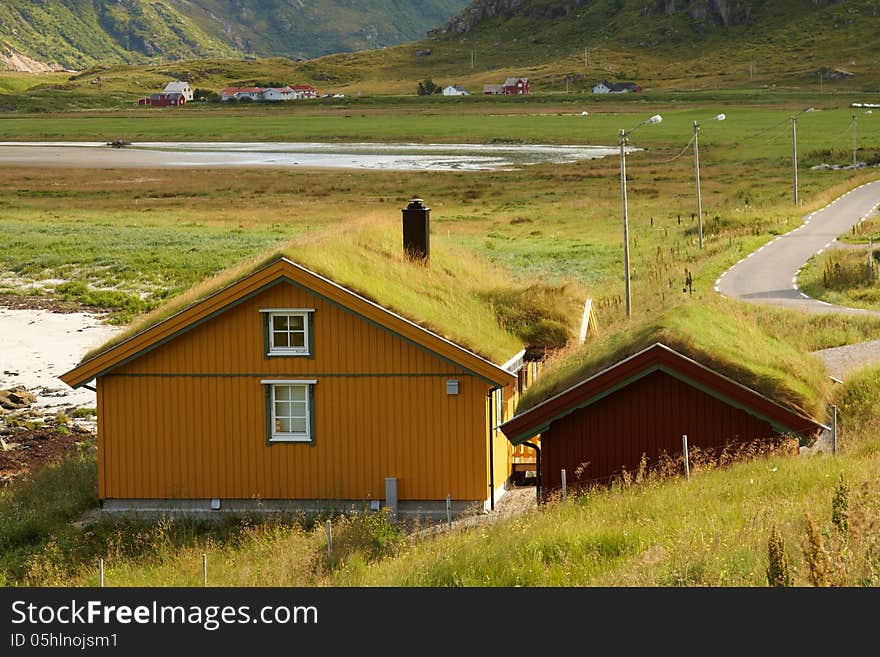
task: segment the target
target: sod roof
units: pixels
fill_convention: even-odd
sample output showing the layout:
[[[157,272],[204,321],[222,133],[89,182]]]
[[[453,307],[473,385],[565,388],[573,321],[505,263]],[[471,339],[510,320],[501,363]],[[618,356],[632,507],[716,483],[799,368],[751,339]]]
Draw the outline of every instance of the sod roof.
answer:
[[[737,311],[737,304],[725,299],[712,297],[684,303],[656,317],[635,324],[578,347],[562,351],[546,365],[540,378],[523,396],[516,411],[520,414],[624,359],[634,355],[656,343],[661,343],[709,368],[734,380],[799,413],[815,419],[823,419],[830,381],[820,360],[797,347],[770,335],[751,316]]]
[[[553,349],[562,347],[576,332],[584,297],[583,291],[572,282],[525,284],[517,281],[510,272],[442,238],[433,236],[430,262],[426,264],[405,258],[398,224],[353,222],[308,235],[229,268],[207,279],[131,324],[128,328],[85,356],[85,362],[203,300],[274,261],[283,257],[495,363],[503,363],[525,346]]]

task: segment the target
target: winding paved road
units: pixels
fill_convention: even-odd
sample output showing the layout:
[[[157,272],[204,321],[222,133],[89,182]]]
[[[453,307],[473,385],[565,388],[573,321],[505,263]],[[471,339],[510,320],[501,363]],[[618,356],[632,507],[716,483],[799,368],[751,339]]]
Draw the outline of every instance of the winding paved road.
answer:
[[[810,257],[823,251],[841,234],[875,211],[880,203],[880,180],[864,184],[840,197],[824,208],[807,215],[799,227],[777,238],[741,260],[721,276],[715,283],[715,290],[725,296],[750,302],[775,305],[813,313],[880,314],[876,312],[834,305],[808,297],[797,288],[797,276]]]

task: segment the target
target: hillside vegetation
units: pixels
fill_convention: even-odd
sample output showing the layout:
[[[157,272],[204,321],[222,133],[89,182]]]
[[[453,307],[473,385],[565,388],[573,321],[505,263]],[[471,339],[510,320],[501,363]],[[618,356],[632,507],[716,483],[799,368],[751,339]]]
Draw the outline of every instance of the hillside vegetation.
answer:
[[[141,62],[158,59],[173,60],[219,56],[274,56],[312,57],[329,53],[381,47],[422,37],[426,31],[450,17],[463,3],[459,0],[308,0],[235,1],[229,0],[169,0],[160,3],[143,0],[40,0],[11,0],[0,4],[0,68],[22,66],[38,71],[41,64],[75,70],[98,63]]]
[[[880,88],[874,37],[880,25],[880,16],[874,0],[845,0],[838,2],[787,0],[774,3],[750,0],[732,3],[721,0],[647,3],[636,0],[478,0],[425,40],[384,50],[379,58],[372,53],[324,58],[317,64],[327,69],[342,68],[350,81],[369,82],[378,90],[399,93],[413,89],[415,79],[431,78],[442,84],[457,83],[479,93],[485,83],[499,83],[508,75],[524,75],[532,80],[532,92],[589,91],[598,80],[637,81],[647,92],[694,91],[739,88],[763,89],[784,88],[826,92],[843,89],[877,92]]]
[[[232,85],[280,82],[310,83],[323,90],[358,95],[414,95],[419,80],[430,79],[441,85],[460,84],[479,95],[484,84],[501,82],[506,76],[521,75],[531,78],[533,95],[587,92],[600,80],[635,81],[645,90],[630,99],[673,93],[722,93],[726,90],[748,90],[757,100],[773,92],[874,94],[880,92],[880,60],[873,40],[880,27],[880,11],[873,0],[761,2],[757,0],[642,3],[636,0],[478,0],[449,22],[442,21],[461,5],[452,0],[416,3],[358,0],[367,6],[327,0],[301,8],[288,0],[253,4],[236,13],[224,0],[181,0],[140,10],[136,0],[113,4],[112,20],[101,14],[102,1],[76,18],[55,20],[66,13],[66,0],[48,0],[38,5],[17,0],[0,8],[0,54],[18,52],[84,71],[64,85],[31,88],[25,97],[2,103],[14,109],[112,106],[125,103],[173,76],[213,90]],[[385,24],[399,25],[396,37],[381,38]],[[92,93],[91,105],[67,100]],[[18,5],[27,5],[27,21],[15,15]],[[384,47],[407,39],[420,39],[403,45]],[[127,67],[112,64],[139,63],[145,66]],[[327,55],[299,62],[294,58]],[[386,12],[384,21],[370,12]],[[52,34],[45,44],[39,34]],[[424,39],[428,27],[438,27]]]

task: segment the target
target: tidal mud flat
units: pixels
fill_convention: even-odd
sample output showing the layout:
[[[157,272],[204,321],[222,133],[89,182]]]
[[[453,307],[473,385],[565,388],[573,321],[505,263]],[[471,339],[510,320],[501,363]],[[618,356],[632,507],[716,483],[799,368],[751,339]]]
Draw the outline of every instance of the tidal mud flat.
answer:
[[[100,142],[0,142],[0,166],[109,168],[237,167],[242,168],[314,168],[419,171],[496,171],[513,170],[533,164],[578,162],[616,155],[618,149],[605,146],[576,145],[508,144],[461,144],[273,142],[137,142],[123,148],[115,148]]]

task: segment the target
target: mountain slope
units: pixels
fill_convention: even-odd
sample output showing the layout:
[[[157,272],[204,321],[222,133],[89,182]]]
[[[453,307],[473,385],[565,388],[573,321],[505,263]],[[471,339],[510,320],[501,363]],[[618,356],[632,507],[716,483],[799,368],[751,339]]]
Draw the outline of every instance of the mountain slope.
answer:
[[[232,56],[236,50],[226,43],[204,32],[182,13],[164,3],[138,0],[43,0],[39,3],[28,0],[8,0],[0,4],[0,51],[15,52],[45,63],[66,68],[78,68],[101,61],[135,61],[172,53],[177,58],[204,56]]]
[[[100,62],[133,63],[159,58],[170,60],[210,57],[273,56],[311,57],[336,52],[374,48],[419,38],[460,9],[465,0],[38,0],[6,0],[0,4],[0,64],[31,60],[56,67],[80,69]]]
[[[378,68],[367,69],[365,52],[355,58],[364,63],[364,80],[393,80],[430,78],[473,86],[499,81],[508,75],[526,75],[532,79],[532,91],[587,90],[599,80],[633,80],[652,90],[691,90],[781,85],[802,89],[819,86],[820,78],[828,87],[876,91],[880,82],[880,59],[875,38],[880,28],[880,3],[873,0],[476,0],[468,7],[429,35],[430,39],[389,50]],[[430,47],[431,56],[417,56]]]
[[[244,53],[260,56],[276,55],[310,57],[354,50],[364,50],[423,38],[428,30],[444,22],[464,5],[464,0],[268,0],[247,2],[240,0],[169,0],[177,7],[191,16],[206,32],[224,35],[227,40]]]

